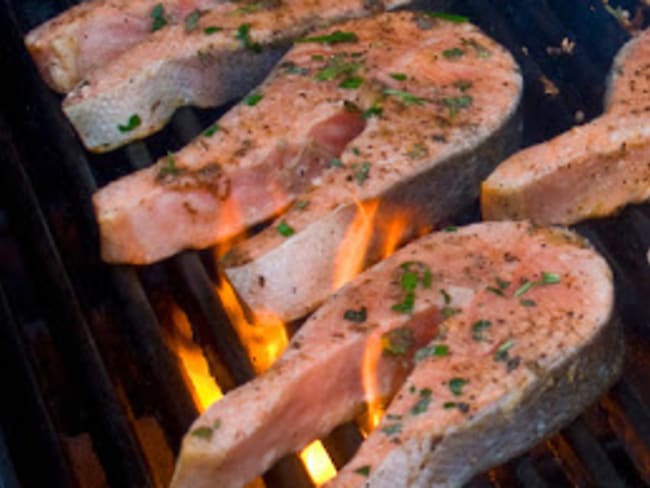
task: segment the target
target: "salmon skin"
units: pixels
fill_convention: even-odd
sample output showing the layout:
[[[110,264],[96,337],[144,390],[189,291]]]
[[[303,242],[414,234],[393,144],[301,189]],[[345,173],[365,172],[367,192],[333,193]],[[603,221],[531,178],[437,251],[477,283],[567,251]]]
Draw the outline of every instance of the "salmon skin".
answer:
[[[220,0],[167,0],[163,2],[159,0],[92,0],[81,3],[67,10],[29,32],[25,39],[26,45],[44,79],[53,90],[62,93],[68,93],[92,70],[103,65],[144,39],[152,33],[169,25],[191,21],[195,10],[206,11],[214,7]]]
[[[339,39],[335,42],[300,42],[283,59],[268,79],[219,121],[183,150],[164,158],[154,166],[118,180],[95,194],[94,203],[100,227],[103,259],[110,262],[150,263],[187,248],[211,246],[283,211],[314,184],[322,190],[314,198],[306,196],[287,217],[288,227],[280,232],[303,234],[300,219],[320,219],[342,204],[348,213],[352,200],[373,198],[401,185],[401,195],[423,203],[422,214],[438,216],[478,196],[478,183],[515,142],[517,131],[509,129],[507,138],[500,135],[513,117],[521,89],[521,79],[514,61],[506,52],[471,25],[440,21],[408,11],[350,21],[310,35],[312,39]],[[462,47],[462,39],[480,45],[488,53],[479,58],[474,47],[463,47],[463,54],[449,60],[440,53]],[[295,242],[282,235],[275,226],[269,233],[275,243]],[[504,96],[492,96],[497,88]],[[442,196],[429,202],[429,195]],[[483,152],[473,151],[484,144]]]
[[[330,486],[417,487],[457,487],[474,474],[518,454],[569,422],[616,379],[622,363],[622,337],[620,327],[611,318],[613,299],[612,275],[605,261],[574,233],[556,228],[543,228],[520,222],[479,223],[451,232],[440,232],[421,238],[363,273],[335,294],[307,320],[278,361],[265,374],[227,394],[197,419],[185,437],[172,483],[172,488],[237,487],[261,473],[283,455],[297,450],[358,414],[366,403],[393,398],[380,424]],[[365,365],[377,363],[376,370],[367,370]]]
[[[409,0],[392,0],[385,2],[362,0],[276,0],[251,4],[257,8],[232,2],[218,3],[198,17],[189,30],[186,22],[167,26],[154,32],[109,62],[87,73],[82,83],[78,84],[63,101],[63,109],[87,149],[96,152],[104,152],[153,133],[163,127],[177,108],[183,105],[213,107],[242,96],[262,80],[293,40],[303,35],[311,29],[347,19],[365,16],[378,9],[395,7],[405,4]]]
[[[407,79],[401,82],[385,72],[376,77],[384,84],[380,92],[393,94],[380,99],[381,115],[368,118],[365,130],[347,145],[337,168],[323,175],[321,183],[299,197],[292,207],[264,231],[236,246],[222,261],[226,274],[242,299],[254,313],[270,313],[286,322],[305,316],[356,273],[381,258],[391,238],[399,245],[453,217],[477,199],[481,181],[497,164],[518,147],[519,138],[517,110],[522,88],[518,67],[509,53],[470,24],[434,21],[429,30],[419,31],[417,15],[409,27],[395,29],[399,37],[410,39],[418,35],[428,40],[410,54],[397,56],[391,67],[392,72],[406,73]],[[363,219],[370,219],[365,255],[357,268],[341,273],[343,257],[355,251],[350,248],[364,228]],[[402,229],[391,233],[392,222]]]
[[[487,219],[510,219],[527,218],[542,224],[573,224],[585,219],[605,217],[614,214],[628,204],[644,202],[650,198],[650,128],[645,120],[649,111],[650,75],[648,60],[650,56],[650,31],[645,31],[622,47],[616,58],[611,72],[604,114],[586,125],[575,127],[551,140],[520,151],[501,164],[482,185],[481,197],[483,216]]]

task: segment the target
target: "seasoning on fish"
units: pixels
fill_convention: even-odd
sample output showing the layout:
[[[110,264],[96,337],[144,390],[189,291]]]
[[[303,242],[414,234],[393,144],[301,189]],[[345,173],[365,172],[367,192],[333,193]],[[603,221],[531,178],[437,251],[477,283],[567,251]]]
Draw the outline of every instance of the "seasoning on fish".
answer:
[[[224,2],[220,0],[91,0],[72,7],[29,32],[25,39],[26,45],[44,79],[53,90],[62,93],[68,93],[90,73],[95,69],[106,64],[148,37],[152,32],[190,20]]]
[[[168,158],[163,158],[154,166],[113,182],[93,196],[100,228],[103,259],[111,262],[150,263],[185,249],[207,247],[238,234],[250,226],[284,212],[296,200],[295,209],[268,229],[266,248],[285,242],[292,248],[305,237],[305,218],[317,225],[324,220],[334,220],[338,234],[344,230],[354,210],[353,199],[366,200],[386,193],[387,213],[395,203],[423,203],[419,225],[448,214],[477,197],[479,182],[519,141],[514,114],[521,91],[521,79],[514,61],[504,50],[471,25],[425,19],[430,28],[423,29],[420,15],[405,11],[347,22],[307,36],[314,39],[336,33],[354,33],[340,42],[300,42],[281,61],[268,79],[218,122],[219,130],[204,134],[174,155],[174,174],[167,174]],[[469,53],[462,61],[450,61],[436,54],[462,37],[476,39],[494,52],[486,60]],[[472,89],[473,103],[450,118],[448,109],[437,102],[458,93],[454,81],[476,77]],[[388,90],[399,90],[429,101],[411,104]],[[336,233],[317,246],[327,246],[330,253],[341,239]],[[351,76],[364,79],[354,90],[340,84]],[[393,80],[390,73],[409,72],[409,80]],[[305,198],[298,197],[315,184],[321,189]],[[289,266],[302,265],[300,254]],[[504,96],[493,96],[497,86]],[[394,198],[411,196],[408,202]]]
[[[487,220],[527,218],[542,224],[572,224],[586,219],[604,217],[614,214],[628,204],[644,202],[650,198],[650,128],[646,122],[650,98],[650,31],[645,31],[622,48],[616,58],[611,73],[605,113],[588,124],[576,127],[550,140],[518,152],[498,166],[482,185],[481,198],[483,215]]]
[[[366,78],[367,89],[361,88],[356,98],[349,99],[361,114],[370,107],[380,107],[381,111],[365,118],[365,129],[348,144],[332,169],[323,174],[319,184],[300,196],[300,200],[310,202],[306,208],[290,207],[280,218],[295,231],[287,239],[270,228],[236,246],[222,263],[232,284],[252,311],[271,312],[285,322],[299,318],[313,310],[348,279],[380,258],[390,235],[391,222],[399,221],[402,229],[395,242],[400,245],[416,236],[424,228],[432,228],[452,218],[476,199],[482,179],[505,157],[518,146],[517,112],[522,86],[517,64],[504,49],[469,23],[458,23],[415,16],[416,24],[409,22],[381,33],[390,49],[375,75],[360,71],[352,74]],[[366,222],[369,238],[361,257],[361,266],[346,277],[340,274],[340,256],[356,252],[349,247],[359,222]],[[464,49],[464,56],[449,58],[442,53],[453,48]],[[326,68],[347,69],[356,60],[348,60]],[[429,30],[422,30],[417,26],[429,21]]]
[[[73,89],[63,101],[63,109],[87,149],[97,152],[104,152],[153,133],[163,127],[179,106],[213,107],[242,96],[262,80],[294,40],[304,35],[311,29],[328,25],[334,22],[368,15],[380,7],[388,9],[405,4],[409,0],[391,0],[384,2],[357,0],[267,0],[259,3],[260,8],[248,8],[240,2],[216,2],[206,11],[190,22],[169,23],[150,34],[109,62],[99,65],[84,75],[84,80]],[[117,127],[135,113],[139,115],[142,123],[134,130],[124,133]],[[336,44],[316,43],[310,49]],[[354,43],[344,39],[342,43],[348,46]]]
[[[226,395],[196,420],[185,438],[171,487],[176,488],[239,487],[264,471],[283,455],[295,451],[360,413],[365,402],[390,401],[386,415],[330,487],[408,487],[459,486],[470,477],[531,447],[544,437],[568,423],[616,379],[622,364],[622,337],[620,327],[612,320],[613,290],[611,273],[604,260],[573,232],[532,226],[528,223],[498,222],[470,225],[453,233],[439,232],[420,239],[353,279],[307,320],[276,364],[265,374]],[[520,306],[515,292],[519,283],[540,282],[525,293],[538,304],[535,309]],[[391,304],[411,289],[416,295],[411,313],[392,310]],[[376,383],[376,390],[364,389],[363,365],[378,361],[369,383]],[[496,278],[511,283],[500,297],[486,290]],[[191,434],[211,426],[219,419],[221,427],[208,438]],[[346,320],[347,311],[364,309],[364,322]],[[475,323],[493,324],[482,329],[482,341],[475,341]],[[440,310],[452,303],[459,313],[445,318]],[[405,274],[419,269],[416,283]],[[543,280],[549,273],[558,279]]]

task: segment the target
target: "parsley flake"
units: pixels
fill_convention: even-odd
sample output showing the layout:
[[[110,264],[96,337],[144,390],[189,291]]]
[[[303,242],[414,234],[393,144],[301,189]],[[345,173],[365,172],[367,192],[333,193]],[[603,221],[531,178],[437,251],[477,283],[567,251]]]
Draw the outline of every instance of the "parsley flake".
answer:
[[[202,134],[205,137],[212,137],[216,132],[220,130],[220,126],[216,123],[214,124],[203,131]]]
[[[370,473],[371,466],[369,465],[364,465],[354,470],[354,472],[362,476],[368,477]]]
[[[209,26],[205,28],[204,27],[203,33],[206,35],[211,35],[223,30],[221,27],[215,26]]]
[[[394,356],[401,356],[406,355],[411,348],[415,343],[413,330],[408,327],[401,327],[388,331],[381,336],[382,350],[385,355]]]
[[[180,174],[182,170],[176,166],[176,161],[174,153],[169,153],[165,161],[165,165],[159,170],[158,174],[158,178],[164,178],[168,176],[176,176]]]
[[[457,47],[453,48],[447,49],[442,52],[443,56],[447,59],[457,59],[463,56],[464,56],[465,52],[464,50]]]
[[[298,39],[294,42],[299,43],[319,43],[331,45],[346,42],[358,42],[358,38],[356,34],[352,32],[344,32],[338,30],[330,34],[322,36],[310,37]]]
[[[484,332],[492,326],[491,322],[487,320],[480,320],[475,322],[472,326],[472,339],[478,342],[485,340]]]
[[[444,98],[439,102],[444,106],[448,108],[449,112],[449,116],[453,119],[460,109],[464,109],[470,107],[473,102],[473,98],[468,95],[464,95],[457,97],[450,97]]]
[[[278,224],[277,230],[281,235],[285,237],[289,237],[296,233],[295,232],[295,231],[286,221],[282,220],[279,225]]]
[[[127,133],[133,131],[137,127],[141,125],[141,119],[138,114],[134,114],[130,116],[130,117],[126,125],[118,125],[118,130],[122,133]]]
[[[404,103],[407,105],[415,104],[416,105],[421,105],[428,100],[425,99],[404,91],[397,90],[391,89],[386,89],[383,91],[384,95],[389,95],[397,97]]]
[[[363,78],[356,76],[352,76],[345,79],[338,85],[340,88],[349,89],[358,89],[361,85],[363,82]]]
[[[444,344],[438,344],[422,348],[417,351],[414,358],[416,363],[420,362],[429,357],[444,357],[449,355],[449,349],[448,345]]]
[[[392,73],[391,72],[390,77],[398,81],[404,81],[407,79],[407,75],[403,73]]]
[[[468,17],[443,12],[433,11],[425,11],[424,14],[430,17],[439,19],[455,23],[465,23],[469,21]]]
[[[260,93],[259,92],[255,92],[245,97],[245,102],[248,106],[252,107],[256,105],[262,100],[264,96]]]
[[[346,320],[358,323],[362,323],[366,321],[367,317],[367,309],[364,305],[359,310],[349,309],[345,311],[343,316],[345,320]]]
[[[360,164],[356,163],[351,166],[354,171],[354,178],[359,186],[361,186],[369,176],[370,171],[371,167],[370,163],[366,161]]]
[[[426,412],[432,400],[432,392],[430,388],[425,388],[420,391],[420,397],[410,410],[410,414],[414,416]]]
[[[195,437],[197,437],[204,440],[210,440],[213,434],[213,429],[209,427],[203,426],[202,427],[198,427],[193,430],[192,430],[190,434]]]
[[[494,361],[499,362],[504,362],[508,360],[509,350],[514,346],[515,342],[513,339],[508,339],[508,340],[499,345],[494,355]]]
[[[166,26],[168,22],[164,7],[162,3],[157,3],[153,8],[150,14],[152,21],[152,26],[151,28],[152,32],[156,32]]]
[[[241,45],[246,49],[250,50],[256,53],[260,53],[262,49],[261,45],[259,43],[252,41],[250,34],[251,24],[245,23],[239,26],[235,34],[235,38],[240,41]]]
[[[199,20],[202,15],[202,13],[199,9],[195,9],[186,16],[184,22],[185,28],[185,32],[188,33],[198,29]]]
[[[331,167],[340,168],[344,168],[344,166],[342,162],[339,158],[332,158],[329,162],[329,166]]]
[[[463,394],[462,390],[465,385],[469,383],[469,380],[463,378],[455,377],[450,380],[448,384],[449,388],[453,395],[459,396]]]
[[[402,430],[402,424],[400,423],[396,423],[394,424],[385,425],[385,426],[381,428],[381,431],[385,434],[389,436],[400,433]]]
[[[378,104],[375,102],[372,106],[364,111],[363,111],[361,115],[363,119],[368,119],[371,117],[377,117],[381,116],[383,112],[383,108]]]

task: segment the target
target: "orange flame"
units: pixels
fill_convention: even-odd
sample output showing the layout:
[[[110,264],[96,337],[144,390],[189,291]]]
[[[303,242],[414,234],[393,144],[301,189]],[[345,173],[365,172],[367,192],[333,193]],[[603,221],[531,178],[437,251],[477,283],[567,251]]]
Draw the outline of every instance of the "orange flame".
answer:
[[[382,348],[381,337],[377,334],[372,334],[367,338],[362,364],[362,382],[364,390],[367,407],[366,421],[364,423],[363,430],[368,433],[376,428],[384,414],[384,407],[381,399],[377,376],[378,365],[382,352]]]
[[[174,327],[172,331],[166,331],[165,336],[167,343],[171,350],[175,352],[182,366],[182,371],[185,381],[191,392],[194,402],[199,410],[203,411],[223,396],[222,391],[210,373],[208,364],[201,348],[193,341],[191,327],[187,316],[181,308],[174,304],[171,315]]]
[[[379,200],[372,200],[367,202],[363,202],[355,201],[357,208],[355,215],[339,247],[335,261],[332,285],[333,291],[337,290],[348,282],[363,270],[366,254],[373,235],[374,223],[379,204]]]

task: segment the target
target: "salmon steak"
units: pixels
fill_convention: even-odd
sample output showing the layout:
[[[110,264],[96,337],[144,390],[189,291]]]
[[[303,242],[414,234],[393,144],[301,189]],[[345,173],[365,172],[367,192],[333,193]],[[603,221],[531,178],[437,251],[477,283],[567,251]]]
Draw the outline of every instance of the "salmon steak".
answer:
[[[498,166],[482,185],[481,194],[482,210],[485,220],[526,218],[541,224],[572,224],[587,219],[605,217],[614,214],[628,204],[644,202],[650,198],[650,127],[645,120],[650,108],[650,31],[644,31],[636,38],[628,42],[617,55],[611,72],[604,114],[586,125],[575,127],[551,140],[518,152]]]
[[[452,232],[434,233],[417,240],[356,277],[309,317],[277,362],[266,373],[225,395],[195,421],[184,439],[171,486],[177,488],[238,487],[266,470],[283,455],[296,451],[362,412],[365,405],[389,404],[379,425],[366,439],[357,453],[328,487],[457,487],[474,475],[524,451],[572,420],[615,381],[622,367],[622,330],[612,318],[613,300],[612,275],[605,261],[575,233],[557,228],[537,227],[525,222],[492,222],[471,225]]]
[[[521,91],[521,77],[510,55],[470,24],[445,21],[408,11],[355,20],[314,33],[297,44],[283,59],[267,79],[221,119],[181,151],[161,159],[153,166],[116,181],[94,194],[94,203],[100,228],[102,255],[106,261],[143,264],[162,259],[184,249],[208,247],[238,234],[250,226],[289,210],[284,225],[277,224],[254,241],[266,240],[260,251],[292,244],[322,225],[344,229],[355,207],[353,202],[386,196],[386,205],[408,204],[410,209],[422,204],[419,215],[413,215],[413,227],[441,217],[478,196],[479,183],[503,157],[516,147],[518,136],[515,113]],[[338,236],[332,235],[331,250],[335,248]],[[315,193],[298,198],[314,186]],[[310,219],[317,226],[305,229]]]
[[[386,254],[386,249],[400,245],[452,218],[477,199],[480,183],[496,165],[518,147],[519,138],[517,110],[522,88],[521,74],[510,54],[471,24],[436,20],[423,32],[420,17],[402,13],[403,25],[392,30],[388,51],[395,57],[374,78],[375,94],[371,95],[362,87],[354,101],[365,114],[376,106],[382,113],[367,118],[364,130],[348,144],[333,169],[323,174],[319,183],[300,196],[287,211],[265,230],[235,247],[222,261],[226,274],[242,299],[255,314],[270,313],[286,322],[305,316],[354,275]],[[366,249],[357,266],[351,265],[349,257],[359,246]],[[401,42],[413,46],[417,38],[417,45],[407,54],[398,47]]]
[[[68,93],[94,69],[107,63],[156,31],[173,24],[184,23],[191,24],[199,14],[215,7],[220,2],[216,0],[142,0],[89,0],[73,7],[29,32],[25,39],[25,44],[46,83],[54,90],[61,93]]]
[[[194,19],[189,26],[187,21],[168,25],[155,31],[105,64],[92,69],[63,101],[63,109],[87,149],[96,152],[104,152],[153,133],[163,127],[179,106],[213,107],[242,96],[261,81],[294,40],[314,28],[325,26],[337,21],[365,16],[382,7],[393,8],[404,4],[408,0],[392,0],[384,3],[364,0],[269,0],[249,4],[237,2],[214,3],[210,10],[195,10]]]

